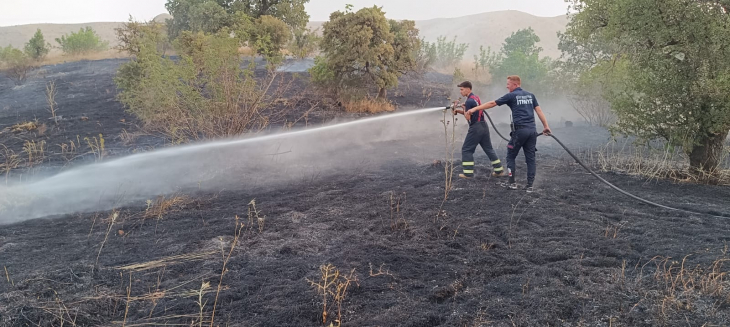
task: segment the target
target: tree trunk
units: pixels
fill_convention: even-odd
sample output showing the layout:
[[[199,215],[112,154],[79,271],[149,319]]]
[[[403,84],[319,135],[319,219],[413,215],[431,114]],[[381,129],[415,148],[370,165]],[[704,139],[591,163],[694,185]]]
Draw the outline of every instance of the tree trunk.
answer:
[[[387,96],[387,89],[385,88],[380,88],[377,98],[377,99],[381,100],[385,100]]]
[[[702,171],[707,172],[714,172],[719,166],[722,155],[724,142],[729,132],[725,132],[707,136],[700,140],[699,144],[694,147],[689,155],[690,163],[690,167],[694,172],[698,172]]]

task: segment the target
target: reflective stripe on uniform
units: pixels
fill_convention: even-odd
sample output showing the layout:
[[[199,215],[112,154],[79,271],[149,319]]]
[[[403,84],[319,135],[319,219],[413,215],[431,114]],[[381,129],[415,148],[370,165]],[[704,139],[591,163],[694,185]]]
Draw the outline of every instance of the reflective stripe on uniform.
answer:
[[[473,166],[476,164],[473,162],[462,162],[462,165],[467,166]]]
[[[465,170],[467,169],[463,170],[464,174],[473,174],[474,172],[474,170]]]
[[[493,165],[501,164],[501,162],[498,158],[497,160],[491,162],[492,166]]]
[[[498,167],[500,168],[494,168],[493,171],[496,172],[500,172],[504,170],[504,168],[502,167]]]

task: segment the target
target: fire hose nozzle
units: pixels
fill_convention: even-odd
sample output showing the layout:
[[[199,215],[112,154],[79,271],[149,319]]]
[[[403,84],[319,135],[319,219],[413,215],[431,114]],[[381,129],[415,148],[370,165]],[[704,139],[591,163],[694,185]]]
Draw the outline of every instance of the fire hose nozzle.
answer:
[[[458,106],[461,99],[462,98],[458,98],[460,99],[454,102],[451,102],[451,98],[449,96],[448,100],[451,104],[450,105],[445,107],[445,109],[443,109],[443,111],[450,110],[448,109],[453,110],[457,109],[457,105]]]

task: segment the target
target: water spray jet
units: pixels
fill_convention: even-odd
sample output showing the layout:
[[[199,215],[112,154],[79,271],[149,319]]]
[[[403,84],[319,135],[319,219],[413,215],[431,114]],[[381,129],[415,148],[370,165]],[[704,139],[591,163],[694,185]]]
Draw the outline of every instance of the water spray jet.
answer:
[[[442,107],[400,112],[308,129],[230,140],[222,140],[170,148],[132,155],[104,162],[77,167],[37,181],[0,188],[0,225],[41,217],[111,209],[160,195],[189,190],[200,190],[204,191],[241,186],[236,184],[258,184],[261,179],[265,185],[291,181],[305,177],[296,175],[311,169],[331,169],[348,164],[355,167],[361,160],[354,156],[336,157],[329,155],[374,142],[387,141],[400,137],[408,139],[419,133],[427,134],[429,129],[417,124],[408,126],[417,130],[410,130],[403,124],[393,125],[398,119],[438,111]],[[271,165],[271,153],[282,144],[291,147],[284,162]],[[282,166],[281,171],[271,171],[271,166]],[[363,156],[360,148],[355,155]],[[200,187],[206,181],[209,185]]]

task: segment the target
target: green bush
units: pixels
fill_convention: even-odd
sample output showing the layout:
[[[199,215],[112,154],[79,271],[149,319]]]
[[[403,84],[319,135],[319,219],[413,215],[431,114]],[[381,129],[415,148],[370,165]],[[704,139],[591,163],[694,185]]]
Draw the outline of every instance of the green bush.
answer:
[[[164,25],[153,21],[145,23],[136,22],[130,17],[129,21],[118,28],[114,28],[119,44],[114,48],[122,52],[126,52],[132,55],[137,55],[145,44],[154,46],[163,56],[172,47],[166,34],[166,30]]]
[[[492,76],[492,80],[498,83],[505,81],[507,76],[512,75],[517,75],[521,77],[523,82],[523,86],[535,92],[547,93],[554,85],[549,79],[553,65],[551,59],[547,57],[540,58],[541,47],[535,46],[540,40],[531,27],[527,29],[522,29],[512,33],[511,36],[506,38],[499,54],[491,54],[491,51],[486,52],[483,60],[488,63]]]
[[[32,59],[24,52],[11,46],[0,48],[0,70],[7,75],[10,79],[14,81],[16,85],[21,85],[26,81],[28,73],[35,68],[35,66]]]
[[[316,31],[312,31],[308,29],[297,29],[293,34],[292,42],[290,44],[288,48],[292,55],[297,58],[301,59],[309,57],[315,53],[318,49],[318,43],[321,42],[321,38],[317,35]]]
[[[421,46],[415,50],[414,56],[416,63],[416,70],[419,72],[425,72],[429,69],[433,67],[437,60],[438,56],[437,50],[436,43],[426,42],[424,37],[421,40]]]
[[[60,38],[56,38],[56,40],[62,50],[65,54],[74,55],[85,54],[95,52],[103,51],[109,48],[108,42],[101,41],[101,39],[91,27],[87,27],[79,30],[79,32],[72,32],[71,34],[65,35]]]
[[[478,55],[474,55],[474,66],[473,70],[475,79],[479,81],[490,71],[490,66],[496,59],[496,54],[492,52],[491,48],[487,46],[486,50],[483,46],[480,46]]]
[[[317,85],[327,88],[333,87],[336,85],[332,85],[336,78],[335,72],[333,70],[328,64],[327,59],[321,56],[317,56],[314,60],[314,66],[309,69],[310,77],[312,82]]]
[[[236,16],[241,15],[256,19],[266,16],[274,17],[281,21],[291,29],[304,29],[310,17],[306,12],[304,5],[310,0],[167,0],[165,7],[174,18],[167,21],[171,38],[176,38],[184,31],[215,33],[226,27],[235,30]]]
[[[118,98],[130,112],[145,122],[147,128],[163,134],[176,143],[205,138],[228,137],[251,131],[259,131],[269,124],[268,99],[279,95],[268,91],[270,79],[259,82],[254,78],[252,65],[247,69],[241,68],[242,60],[238,53],[238,40],[223,32],[213,35],[206,35],[202,33],[183,32],[175,43],[175,48],[181,58],[176,61],[163,57],[152,42],[141,42],[140,51],[134,60],[121,66],[115,80],[120,91]]]
[[[50,44],[46,42],[44,37],[40,29],[37,30],[33,37],[25,45],[24,49],[26,54],[31,58],[37,61],[42,61],[47,55],[50,51]]]
[[[455,67],[459,63],[461,62],[469,46],[465,43],[456,44],[457,37],[455,37],[450,41],[446,41],[446,36],[439,36],[435,44],[436,57],[435,62],[435,66],[439,68]]]
[[[291,38],[291,33],[288,26],[281,20],[271,16],[262,16],[255,20],[253,27],[249,32],[250,38],[249,45],[259,54],[266,58],[269,63],[275,65],[280,63],[283,58],[281,51],[284,46],[288,43]]]
[[[381,8],[375,6],[370,8],[364,8],[356,12],[348,10],[344,12],[338,11],[331,14],[329,22],[324,23],[321,46],[326,64],[320,62],[320,66],[316,68],[314,74],[320,77],[332,77],[328,84],[338,86],[334,93],[341,93],[343,87],[351,87],[355,89],[361,89],[369,87],[378,87],[378,99],[385,99],[387,89],[397,86],[399,75],[415,70],[416,66],[414,54],[420,46],[420,41],[414,21],[400,21],[388,20]],[[317,70],[325,67],[332,71],[332,75]]]

